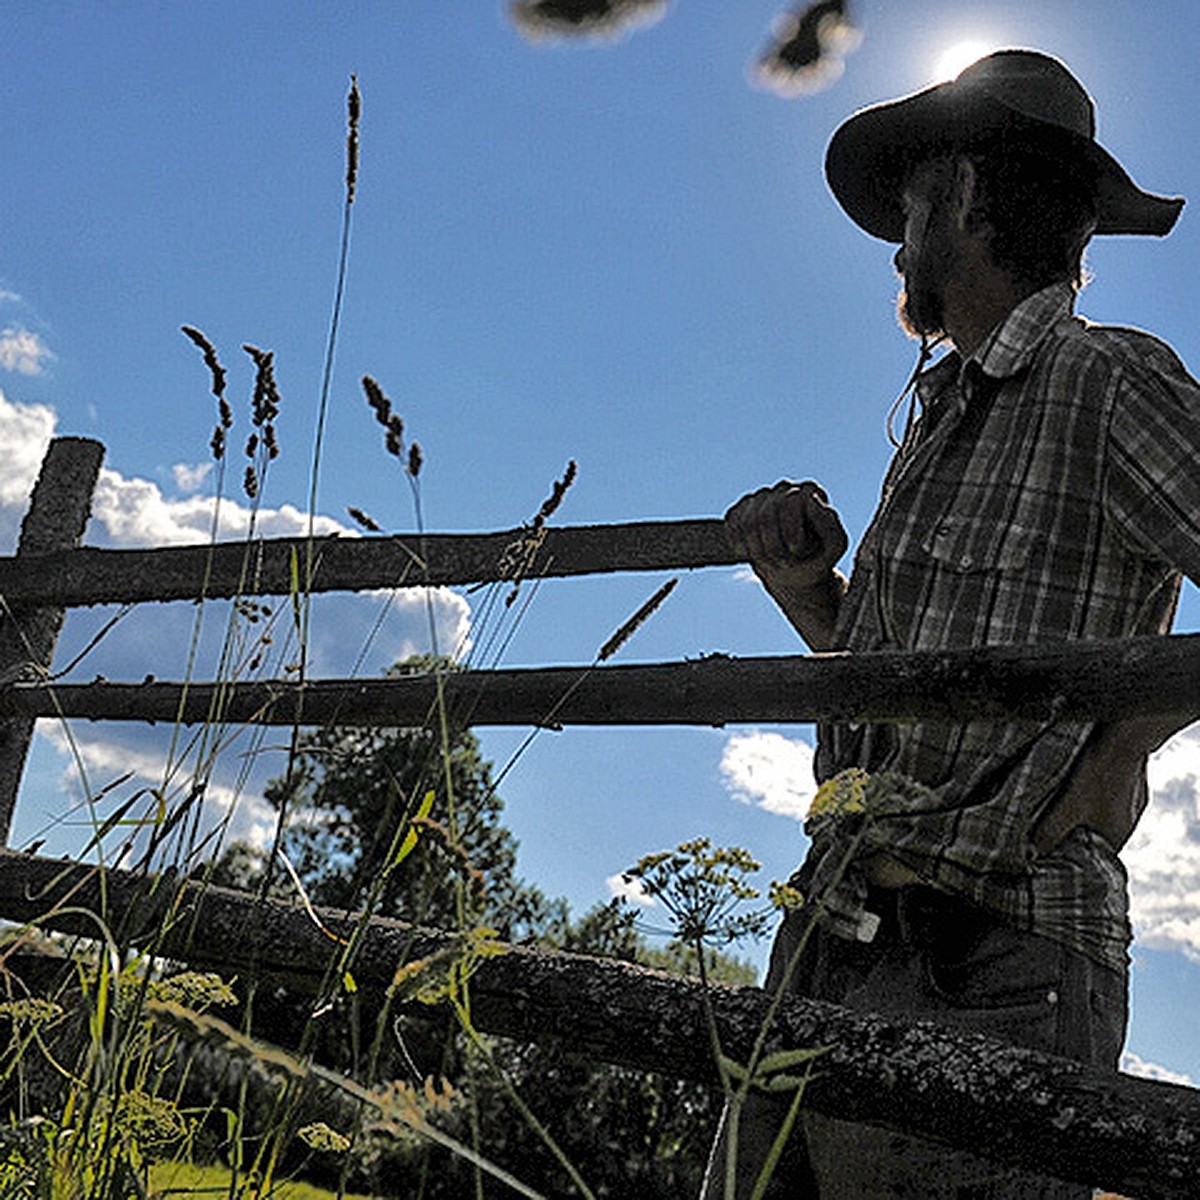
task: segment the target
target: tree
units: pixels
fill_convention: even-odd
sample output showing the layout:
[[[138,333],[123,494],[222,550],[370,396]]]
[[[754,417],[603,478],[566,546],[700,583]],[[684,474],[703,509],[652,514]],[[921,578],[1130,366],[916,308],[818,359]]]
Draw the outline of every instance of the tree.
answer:
[[[482,759],[477,737],[467,728],[451,725],[443,730],[326,728],[304,736],[290,774],[268,784],[265,798],[287,819],[283,849],[313,903],[399,918],[413,923],[453,929],[469,918],[489,924],[507,941],[541,933],[565,917],[565,909],[515,876],[517,841],[501,821],[503,804],[493,784],[491,764]],[[391,675],[450,668],[445,661],[419,656],[392,668]],[[417,833],[415,844],[400,860],[401,851],[411,831]]]

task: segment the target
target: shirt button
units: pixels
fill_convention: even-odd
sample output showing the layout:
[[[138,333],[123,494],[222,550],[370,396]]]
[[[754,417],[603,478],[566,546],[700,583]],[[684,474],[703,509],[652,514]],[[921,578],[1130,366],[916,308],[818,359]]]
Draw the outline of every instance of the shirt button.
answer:
[[[972,564],[973,560],[970,555],[963,555],[960,559],[960,566],[964,569],[969,568]]]

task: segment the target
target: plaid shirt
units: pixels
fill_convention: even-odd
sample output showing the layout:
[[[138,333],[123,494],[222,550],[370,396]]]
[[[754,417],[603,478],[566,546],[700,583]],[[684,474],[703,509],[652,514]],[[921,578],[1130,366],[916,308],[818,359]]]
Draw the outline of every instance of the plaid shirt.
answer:
[[[927,650],[1163,633],[1171,628],[1182,572],[1200,582],[1200,387],[1165,344],[1140,331],[1091,324],[1072,314],[1073,292],[1062,283],[1027,297],[964,363],[953,351],[923,373],[916,384],[921,406],[888,470],[878,511],[860,545],[837,625],[835,646],[851,650]],[[1129,936],[1125,876],[1115,852],[1099,835],[1081,826],[1050,855],[1036,857],[1030,831],[1063,789],[1094,728],[1090,723],[917,723],[905,726],[825,726],[820,733],[816,775],[823,780],[850,766],[897,773],[925,787],[903,790],[868,823],[854,854],[884,850],[935,885],[965,894],[1022,926],[1062,941],[1119,970],[1125,966]],[[842,934],[861,934],[865,883],[855,867],[841,874],[834,833],[816,828],[809,867],[826,896],[826,919]]]

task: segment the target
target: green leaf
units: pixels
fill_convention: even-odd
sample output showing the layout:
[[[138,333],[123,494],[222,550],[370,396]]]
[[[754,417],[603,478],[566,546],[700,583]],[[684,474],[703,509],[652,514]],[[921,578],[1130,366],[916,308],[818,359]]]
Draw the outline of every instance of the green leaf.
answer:
[[[833,1047],[825,1046],[816,1048],[803,1048],[778,1051],[765,1056],[760,1060],[757,1075],[769,1075],[805,1064],[828,1052]]]
[[[401,844],[391,865],[393,869],[401,863],[412,851],[416,847],[418,840],[418,831],[410,825],[410,827]],[[436,796],[432,789],[425,793],[414,821],[427,818],[432,808]]]
[[[736,1082],[744,1082],[749,1076],[749,1071],[745,1066],[723,1054],[719,1054],[720,1065],[724,1073]]]

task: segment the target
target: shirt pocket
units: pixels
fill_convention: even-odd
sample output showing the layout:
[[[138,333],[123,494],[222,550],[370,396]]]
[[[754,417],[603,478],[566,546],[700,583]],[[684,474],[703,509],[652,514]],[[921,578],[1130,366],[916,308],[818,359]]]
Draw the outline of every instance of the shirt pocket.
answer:
[[[1018,573],[1026,570],[1038,531],[1031,526],[1009,523],[985,516],[969,518],[953,514],[944,514],[933,526],[921,541],[923,551],[942,567],[957,574],[994,573]]]

